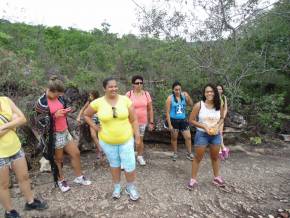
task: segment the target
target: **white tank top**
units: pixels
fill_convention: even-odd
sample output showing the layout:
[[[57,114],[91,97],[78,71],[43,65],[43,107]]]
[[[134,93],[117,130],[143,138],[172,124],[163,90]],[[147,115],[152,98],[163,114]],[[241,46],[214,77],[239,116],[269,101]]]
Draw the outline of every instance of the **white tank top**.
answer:
[[[220,110],[216,110],[215,108],[210,109],[206,108],[206,106],[204,102],[202,100],[200,103],[200,110],[198,116],[198,122],[205,124],[209,127],[213,127],[214,126],[219,122],[220,118]],[[205,132],[205,130],[197,127],[198,130]]]

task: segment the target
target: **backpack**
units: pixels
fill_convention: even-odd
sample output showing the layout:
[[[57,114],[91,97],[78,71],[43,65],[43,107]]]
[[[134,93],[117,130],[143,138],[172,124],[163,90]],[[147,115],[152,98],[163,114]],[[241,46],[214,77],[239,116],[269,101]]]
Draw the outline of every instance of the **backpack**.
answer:
[[[149,102],[148,95],[150,94],[146,91],[144,91],[147,101],[147,104]],[[130,90],[129,92],[129,96],[127,97],[131,98],[132,92],[134,91]]]

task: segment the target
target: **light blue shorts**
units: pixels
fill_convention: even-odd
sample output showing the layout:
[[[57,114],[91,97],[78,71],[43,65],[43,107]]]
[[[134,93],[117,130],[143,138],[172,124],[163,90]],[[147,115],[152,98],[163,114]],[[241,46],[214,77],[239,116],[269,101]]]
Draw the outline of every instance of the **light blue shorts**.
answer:
[[[110,166],[110,167],[115,168],[121,167],[121,162],[126,172],[131,172],[135,170],[136,165],[134,149],[134,140],[132,137],[131,139],[124,143],[125,144],[114,145],[108,144],[101,140],[99,141],[100,145],[106,156],[109,162]]]

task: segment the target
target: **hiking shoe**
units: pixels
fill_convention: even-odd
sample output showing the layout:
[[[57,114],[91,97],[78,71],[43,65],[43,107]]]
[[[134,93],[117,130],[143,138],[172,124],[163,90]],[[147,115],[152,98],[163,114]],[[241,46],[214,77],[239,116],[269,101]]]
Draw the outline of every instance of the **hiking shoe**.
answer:
[[[137,156],[137,160],[141,166],[145,166],[146,164],[145,160],[144,160],[143,156]]]
[[[16,210],[12,210],[8,212],[5,212],[5,218],[21,218],[21,217],[17,211]]]
[[[23,209],[28,210],[43,210],[48,208],[48,206],[46,202],[38,200],[39,199],[34,199],[34,200],[31,204],[27,203],[25,204],[25,208]]]
[[[176,161],[178,156],[177,153],[173,153],[172,157],[171,157],[173,161]]]
[[[191,161],[193,160],[194,156],[193,154],[188,152],[186,155],[186,158]]]
[[[87,179],[84,175],[77,177],[74,179],[74,183],[75,183],[87,186],[90,185],[91,185],[91,181]]]
[[[228,159],[229,157],[229,148],[226,148],[222,150],[222,154],[224,158],[224,159]]]
[[[121,196],[122,189],[119,183],[118,185],[116,185],[114,186],[114,190],[112,194],[112,198],[115,199],[119,199]]]
[[[221,152],[220,150],[219,155],[220,160],[224,161],[225,160],[224,155],[222,151]]]
[[[219,187],[225,187],[225,183],[221,176],[217,176],[219,177],[215,177],[213,181],[213,184]]]
[[[102,155],[101,152],[97,152],[96,155],[96,159],[99,160],[100,160]]]
[[[196,180],[191,178],[187,185],[187,189],[192,190],[198,186],[198,184]]]
[[[140,197],[140,196],[135,186],[136,185],[129,185],[131,186],[127,186],[125,190],[126,192],[129,196],[131,200],[135,201],[139,199]]]
[[[65,180],[61,181],[58,181],[58,186],[63,193],[69,191],[70,189],[70,188]]]

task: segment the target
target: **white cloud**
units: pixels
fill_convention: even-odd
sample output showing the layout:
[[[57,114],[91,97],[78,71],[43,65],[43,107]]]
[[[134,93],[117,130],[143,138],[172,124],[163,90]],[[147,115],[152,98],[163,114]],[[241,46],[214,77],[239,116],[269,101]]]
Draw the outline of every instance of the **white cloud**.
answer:
[[[111,24],[111,32],[114,32],[122,34],[127,33],[138,33],[138,29],[133,27],[133,24],[136,23],[135,4],[130,0],[81,0],[52,0],[48,1],[40,0],[0,0],[0,18],[8,19],[14,22],[17,21],[33,24],[41,24],[49,26],[54,26],[56,25],[64,27],[73,27],[85,30],[91,30],[94,28],[100,28],[103,21]]]

